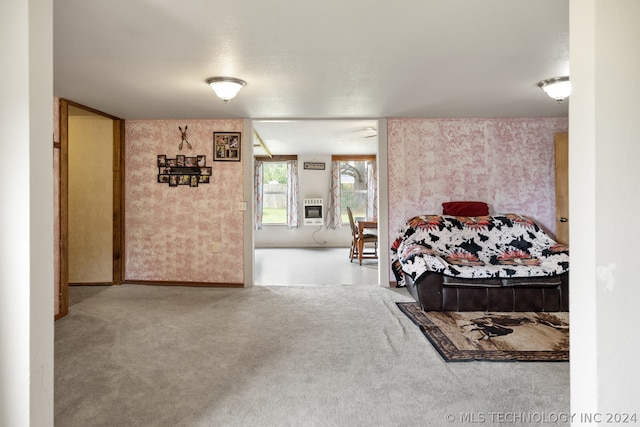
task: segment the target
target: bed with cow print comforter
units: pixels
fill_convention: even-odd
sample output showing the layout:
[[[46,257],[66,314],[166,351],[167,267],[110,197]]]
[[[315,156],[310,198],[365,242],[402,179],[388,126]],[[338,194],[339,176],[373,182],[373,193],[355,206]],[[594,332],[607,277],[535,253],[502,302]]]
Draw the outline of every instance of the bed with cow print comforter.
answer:
[[[559,244],[529,217],[515,214],[504,214],[473,217],[442,215],[427,215],[417,216],[407,221],[391,247],[392,268],[399,287],[406,286],[417,301],[421,303],[423,310],[486,311],[568,311],[568,286],[569,254],[567,246]]]

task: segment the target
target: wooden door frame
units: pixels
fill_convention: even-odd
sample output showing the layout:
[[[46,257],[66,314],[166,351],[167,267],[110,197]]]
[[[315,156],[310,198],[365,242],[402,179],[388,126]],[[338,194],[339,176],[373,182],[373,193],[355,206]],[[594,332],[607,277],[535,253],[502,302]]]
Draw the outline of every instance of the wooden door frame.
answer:
[[[59,183],[59,256],[60,262],[59,307],[57,319],[68,314],[69,306],[68,221],[69,210],[68,199],[68,177],[69,167],[68,163],[69,123],[69,107],[72,106],[112,120],[113,124],[113,225],[112,285],[119,285],[123,283],[124,269],[124,169],[125,150],[124,120],[108,114],[62,98],[59,102],[59,122],[60,136]]]
[[[567,245],[569,244],[569,201],[568,162],[569,150],[568,152],[569,137],[568,132],[560,132],[555,134],[554,138],[555,164],[555,182],[556,198],[555,202],[556,218],[556,240],[560,243]],[[563,167],[560,167],[560,162]]]

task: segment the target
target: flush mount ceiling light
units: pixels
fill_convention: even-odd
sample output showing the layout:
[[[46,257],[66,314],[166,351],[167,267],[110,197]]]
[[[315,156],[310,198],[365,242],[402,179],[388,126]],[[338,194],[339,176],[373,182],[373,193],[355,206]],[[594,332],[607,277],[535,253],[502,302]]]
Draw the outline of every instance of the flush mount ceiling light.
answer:
[[[547,93],[550,97],[554,99],[558,102],[561,102],[570,95],[571,89],[571,84],[568,76],[564,76],[560,77],[557,77],[544,80],[538,83],[538,86]]]
[[[240,79],[229,77],[213,77],[206,80],[218,97],[222,99],[226,103],[231,99],[235,97],[240,90],[246,85],[246,82]]]

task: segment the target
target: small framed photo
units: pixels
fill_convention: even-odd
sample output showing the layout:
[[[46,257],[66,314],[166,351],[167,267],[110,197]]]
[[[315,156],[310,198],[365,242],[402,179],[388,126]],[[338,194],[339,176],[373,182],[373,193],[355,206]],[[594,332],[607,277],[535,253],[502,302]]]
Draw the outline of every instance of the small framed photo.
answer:
[[[213,145],[214,161],[241,161],[241,132],[214,132],[213,137]]]
[[[162,167],[166,166],[166,155],[158,155],[158,167]]]

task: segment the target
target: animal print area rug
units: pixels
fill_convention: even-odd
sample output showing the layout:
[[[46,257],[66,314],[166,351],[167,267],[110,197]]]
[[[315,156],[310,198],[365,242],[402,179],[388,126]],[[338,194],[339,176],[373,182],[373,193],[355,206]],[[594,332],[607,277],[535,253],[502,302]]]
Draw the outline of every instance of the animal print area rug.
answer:
[[[396,303],[401,311],[414,322],[446,361],[569,361],[569,312],[551,312],[545,313],[535,312],[423,312],[417,303]]]

